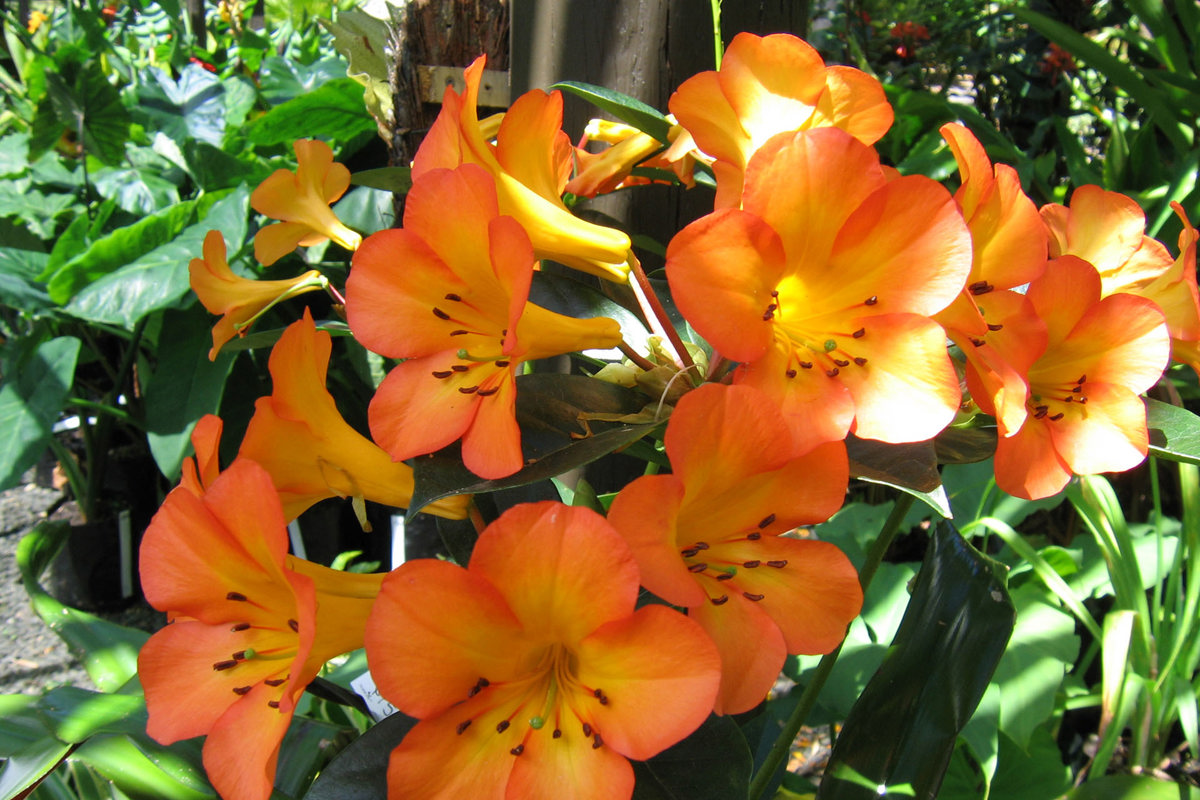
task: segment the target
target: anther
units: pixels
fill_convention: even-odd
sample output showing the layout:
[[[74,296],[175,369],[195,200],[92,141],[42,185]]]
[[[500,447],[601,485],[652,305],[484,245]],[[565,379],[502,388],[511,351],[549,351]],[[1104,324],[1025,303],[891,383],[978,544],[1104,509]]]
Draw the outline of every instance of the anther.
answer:
[[[247,601],[247,597],[241,593],[232,591],[227,593],[226,598],[227,600],[243,602]]]
[[[462,297],[455,293],[448,293],[444,295],[444,299],[456,302],[462,302]]]
[[[1086,396],[1082,396],[1077,399],[1077,401],[1081,404],[1085,404],[1088,402],[1088,398]]]
[[[767,516],[760,521],[757,526],[760,530],[764,529],[774,523],[776,519],[776,515],[773,513]]]
[[[265,679],[264,684],[271,687],[277,687],[286,683],[287,678],[281,678],[279,679]]]
[[[481,677],[468,693],[468,698],[473,697],[483,689],[488,687],[490,685],[487,679]]]
[[[777,568],[781,568],[786,567],[788,560],[772,560],[765,563],[770,567]]]
[[[731,571],[729,572],[723,572],[716,575],[715,578],[718,581],[724,581],[732,579],[736,573]]]
[[[237,666],[239,662],[236,660],[223,660],[225,661],[220,661],[213,664],[213,669],[216,671],[222,671],[230,669]]]
[[[1065,415],[1061,412],[1051,416],[1048,418],[1052,421],[1058,421],[1062,419]]]
[[[451,320],[451,316],[439,308],[433,306],[432,310],[433,314],[440,319],[447,321]]]
[[[1084,384],[1086,382],[1087,378],[1086,374],[1084,374],[1078,379],[1076,383],[1080,385]]]
[[[253,655],[253,651],[241,650],[230,655],[236,661],[240,661],[245,660]]]
[[[877,304],[878,300],[878,296],[871,296],[865,300],[865,305],[869,306],[873,306]]]
[[[468,365],[461,364],[451,365],[451,371],[461,373],[469,371],[471,367]]]
[[[756,594],[747,592],[743,592],[743,596],[749,600],[756,602],[760,601],[764,599],[765,595],[761,594]]]
[[[524,744],[519,744],[510,750],[510,754],[514,756],[520,756],[524,751]]]
[[[582,730],[584,735],[590,737],[593,732],[592,726],[588,723],[584,722],[582,726]]]
[[[859,356],[853,359],[854,363],[858,366],[865,366],[868,360],[867,358]]]
[[[1082,384],[1078,385],[1077,385],[1071,389],[1072,394],[1073,393],[1081,393],[1082,391]]]
[[[232,691],[239,696],[243,696],[247,694],[252,690],[252,686],[243,686],[239,687],[234,687]]]
[[[860,328],[852,333],[852,337],[856,339],[862,338],[866,334],[865,328]]]
[[[702,541],[697,541],[693,546],[698,550],[708,550],[711,546],[707,543]]]
[[[501,720],[496,726],[497,733],[502,733],[510,727],[510,722],[507,720]]]
[[[992,291],[995,288],[985,280],[981,280],[971,284],[966,288],[974,295],[981,295]]]
[[[778,290],[772,290],[770,294],[772,298],[778,298],[779,294]]]
[[[804,369],[810,369],[814,366],[812,362],[799,361],[799,366]]]
[[[280,701],[275,700],[267,701],[267,705],[272,708],[277,710],[280,706]]]
[[[757,532],[754,532],[747,534],[746,538],[750,541],[758,541],[761,537],[761,533]]]
[[[230,629],[231,632],[241,632],[250,629],[251,625],[248,623],[244,622],[233,625]]]
[[[457,329],[450,332],[449,335],[452,336],[466,335],[470,333],[470,331],[463,329]]]
[[[458,391],[463,394],[472,394],[478,391],[479,387],[477,386],[473,386],[469,387],[459,387]]]
[[[509,366],[510,361],[506,360],[498,360],[494,362],[497,367],[503,368]]]
[[[1047,416],[1049,410],[1047,406],[1037,406],[1035,409],[1034,419],[1041,419]]]
[[[836,377],[839,373],[839,369],[836,367],[830,370],[826,370],[826,375],[831,378]]]
[[[996,324],[988,323],[987,326],[989,330],[995,332],[1003,329],[1003,324],[995,323]]]
[[[446,370],[444,371],[432,371],[431,373],[433,377],[440,379],[444,379],[449,377],[453,374],[453,370]]]
[[[496,394],[500,389],[500,387],[494,387],[492,388],[484,389],[480,389],[475,393],[479,396],[490,396]]]
[[[762,315],[762,321],[772,321],[774,314],[774,308],[769,307]]]
[[[299,633],[299,623],[293,619],[289,619],[288,624],[289,628],[294,632]]]
[[[714,598],[710,598],[710,602],[714,605],[718,606],[722,605],[727,602],[729,598],[727,595],[721,595],[720,597]]]
[[[557,739],[561,738],[563,732],[557,728],[552,732],[552,738]]]
[[[984,339],[975,338],[970,336],[969,340],[973,346],[978,347],[982,346],[986,343]]]
[[[695,547],[691,547],[681,550],[681,556],[685,558],[690,558],[696,556],[700,549]]]
[[[456,734],[461,735],[468,729],[472,722],[471,718],[461,722],[455,727]]]
[[[786,377],[790,379],[797,377],[797,370],[788,368],[785,373]]]
[[[834,358],[833,360],[835,364],[839,367],[844,367],[849,366],[850,361],[848,360],[838,359]]]
[[[708,567],[707,563],[699,562],[688,566],[688,571],[694,573],[698,573],[706,571]]]
[[[757,560],[751,560],[743,562],[743,567],[752,569],[760,566],[761,561]]]
[[[598,749],[603,746],[603,742],[600,735],[598,733],[593,736],[593,740],[592,749]]]

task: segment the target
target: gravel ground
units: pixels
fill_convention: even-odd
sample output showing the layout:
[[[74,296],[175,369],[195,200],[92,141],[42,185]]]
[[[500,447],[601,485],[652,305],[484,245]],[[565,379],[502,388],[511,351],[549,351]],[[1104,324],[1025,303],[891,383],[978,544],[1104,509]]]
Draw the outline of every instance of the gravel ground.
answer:
[[[17,568],[15,556],[19,540],[63,501],[61,492],[29,483],[0,493],[0,694],[40,694],[53,686],[70,685],[86,688],[94,688],[87,674],[62,641],[32,610]],[[151,629],[160,624],[160,615],[140,601],[122,610],[99,615],[120,624]]]

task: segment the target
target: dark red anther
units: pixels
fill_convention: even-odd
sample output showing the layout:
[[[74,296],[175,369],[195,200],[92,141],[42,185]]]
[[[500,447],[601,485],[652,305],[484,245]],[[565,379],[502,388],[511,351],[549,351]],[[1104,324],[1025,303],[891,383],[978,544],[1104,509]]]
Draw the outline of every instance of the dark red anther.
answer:
[[[688,571],[694,573],[700,573],[706,571],[708,567],[707,563],[699,562],[698,563],[694,563],[688,566]]]
[[[453,370],[446,370],[444,371],[432,371],[431,374],[434,377],[440,379],[444,379],[449,377],[453,374]]]
[[[451,366],[452,371],[462,373],[466,372],[470,370],[470,366],[463,364],[457,364]]]
[[[276,679],[265,679],[264,684],[271,687],[277,687],[284,684],[288,680],[285,678],[280,678]]]
[[[862,338],[866,334],[865,328],[860,328],[852,333],[852,337],[856,339]]]
[[[456,302],[461,302],[462,298],[461,296],[455,293],[448,293],[444,295],[444,299]]]
[[[592,726],[588,723],[584,722],[582,726],[582,730],[584,735],[590,737],[593,732]]]
[[[299,623],[293,619],[289,619],[287,623],[290,629],[294,632],[299,633]]]
[[[239,687],[234,687],[232,691],[239,696],[243,696],[247,694],[252,690],[252,686],[243,686]]]
[[[970,336],[969,340],[973,346],[978,347],[983,346],[987,342],[983,339],[975,338]]]
[[[498,360],[494,362],[496,367],[503,368],[508,367],[511,361],[505,360]]]
[[[698,541],[693,545],[696,549],[701,550],[708,550],[711,546],[707,543],[702,541]]]
[[[761,539],[761,533],[757,532],[754,532],[747,534],[746,538],[750,541],[756,541]]]
[[[227,600],[243,602],[247,601],[247,597],[241,593],[232,591],[227,593],[226,598]]]
[[[598,734],[594,734],[592,748],[594,749],[598,749],[603,746],[603,741],[600,735]]]
[[[468,698],[473,697],[479,693],[483,689],[490,685],[487,679],[481,677],[473,687],[468,691]]]
[[[1048,415],[1049,410],[1048,406],[1041,405],[1035,407],[1035,419],[1041,419]]]
[[[493,395],[497,393],[500,389],[500,387],[493,387],[486,389],[480,389],[475,393],[479,396],[484,397]]]
[[[451,316],[439,308],[433,306],[432,310],[433,314],[440,319],[447,321],[451,320]]]
[[[1077,401],[1081,404],[1085,404],[1088,402],[1088,398],[1086,396],[1082,396],[1077,399]]]
[[[772,513],[762,519],[757,525],[760,530],[764,529],[774,523],[776,519],[776,515]]]
[[[797,377],[797,371],[789,368],[785,373],[786,377],[790,379]]]
[[[230,628],[231,632],[241,632],[250,629],[251,627],[250,623],[243,622],[234,625]]]
[[[240,663],[236,660],[223,660],[225,661],[220,661],[213,664],[213,669],[216,671],[224,671],[236,667]]]
[[[758,560],[751,560],[743,562],[743,567],[752,569],[760,566],[761,562]]]
[[[479,387],[477,386],[471,386],[469,387],[459,387],[458,389],[459,393],[466,394],[472,394],[478,391]]]
[[[1062,419],[1065,415],[1061,412],[1051,416],[1048,418],[1052,421],[1058,421]]]
[[[764,599],[765,595],[761,594],[756,594],[748,592],[743,592],[743,596],[752,601],[756,602],[760,601]]]
[[[995,323],[997,324],[988,324],[987,326],[989,330],[995,332],[1003,329],[1003,324]]]
[[[1072,394],[1073,393],[1081,393],[1082,391],[1082,384],[1078,385],[1077,385],[1071,389]]]
[[[456,726],[455,730],[457,735],[461,735],[468,729],[472,722],[471,718],[461,722]]]
[[[463,329],[457,329],[450,332],[449,335],[454,336],[466,335],[470,333],[470,331]]]
[[[710,598],[710,602],[714,605],[718,606],[722,605],[727,602],[729,598],[727,595],[721,595],[720,597],[714,598]]]
[[[271,700],[266,702],[268,706],[274,709],[278,709],[280,706],[280,701],[276,700]]]
[[[839,374],[840,370],[836,367],[830,370],[826,370],[826,375],[831,378],[835,377]]]
[[[502,733],[510,727],[510,722],[507,720],[501,720],[496,726],[497,733]]]
[[[557,739],[562,738],[562,731],[556,727],[552,733],[552,738]]]
[[[241,650],[231,654],[231,658],[237,661],[241,661],[246,659],[247,655],[247,650]]]
[[[774,310],[770,308],[762,314],[762,321],[772,321],[774,314]]]
[[[799,361],[799,366],[804,369],[810,369],[814,366],[812,362]]]
[[[519,744],[510,750],[510,754],[514,756],[520,756],[524,751],[524,744]]]
[[[787,566],[788,560],[772,560],[766,562],[769,567],[778,568],[782,568]]]
[[[833,361],[838,367],[844,367],[849,366],[850,361],[848,360],[838,359],[834,358]]]
[[[715,579],[718,581],[724,581],[732,579],[736,573],[730,572],[724,572],[716,575]]]
[[[976,295],[981,295],[992,291],[995,288],[985,280],[981,280],[973,283],[967,287],[971,294]]]
[[[856,365],[861,367],[866,365],[869,359],[859,356],[861,357],[855,357],[853,360]]]
[[[869,306],[873,306],[877,304],[878,300],[878,296],[871,296],[865,300],[865,305]]]
[[[1084,374],[1078,379],[1076,383],[1080,385],[1084,384],[1086,382],[1087,378],[1086,374]]]
[[[700,549],[695,547],[691,547],[681,550],[681,556],[685,558],[690,558],[696,556]]]

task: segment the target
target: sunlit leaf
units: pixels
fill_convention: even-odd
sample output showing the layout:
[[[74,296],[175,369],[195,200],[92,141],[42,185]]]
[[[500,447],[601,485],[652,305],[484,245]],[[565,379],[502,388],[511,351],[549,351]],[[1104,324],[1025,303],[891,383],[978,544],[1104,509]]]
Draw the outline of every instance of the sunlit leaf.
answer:
[[[562,81],[555,84],[550,88],[569,91],[632,126],[647,133],[664,144],[668,143],[671,124],[661,112],[638,100],[611,89],[577,81]]]
[[[17,484],[26,470],[33,465],[45,450],[52,434],[52,426],[63,408],[73,383],[75,367],[81,342],[73,337],[58,337],[41,343],[31,352],[6,364],[4,379],[0,387],[0,489],[6,489]]]
[[[1168,460],[1194,464],[1200,464],[1200,417],[1182,408],[1153,399],[1144,399],[1147,409],[1147,424],[1150,436],[1150,452],[1154,455]]]

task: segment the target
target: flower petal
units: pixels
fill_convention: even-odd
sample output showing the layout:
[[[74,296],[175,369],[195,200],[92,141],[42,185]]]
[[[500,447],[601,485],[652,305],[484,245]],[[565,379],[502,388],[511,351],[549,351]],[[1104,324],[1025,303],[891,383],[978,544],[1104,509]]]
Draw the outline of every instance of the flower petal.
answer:
[[[220,719],[206,738],[202,753],[205,770],[220,796],[229,800],[266,800],[272,793],[280,745],[292,718],[292,713],[271,707],[267,703],[274,695],[269,687],[260,684],[231,707]]]
[[[462,381],[439,378],[431,373],[440,366],[452,363],[455,357],[455,350],[438,355],[402,362],[389,373],[378,388],[368,407],[368,414],[372,438],[396,460],[402,460],[436,451],[460,438],[472,425],[482,399],[475,393],[462,393],[457,390],[465,385]]]
[[[676,475],[651,475],[638,478],[625,486],[613,500],[608,517],[611,524],[619,531],[631,548],[638,563],[643,585],[651,592],[673,605],[690,606],[704,602],[707,597],[681,557],[676,525],[678,511],[683,498],[684,486]]]
[[[714,703],[714,711],[718,714],[734,714],[748,711],[763,701],[779,676],[786,658],[786,646],[778,625],[757,604],[736,593],[720,606],[704,603],[689,610],[689,616],[699,623],[717,646],[721,659],[721,683],[719,693]]]

